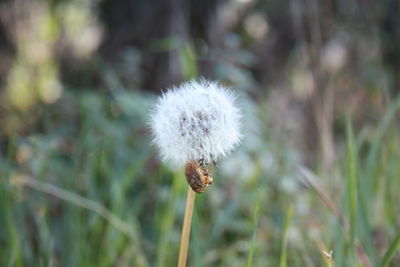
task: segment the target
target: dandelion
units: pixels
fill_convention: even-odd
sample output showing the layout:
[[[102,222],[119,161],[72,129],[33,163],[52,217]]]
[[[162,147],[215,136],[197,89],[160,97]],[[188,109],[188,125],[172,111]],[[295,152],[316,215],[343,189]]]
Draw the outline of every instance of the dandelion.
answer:
[[[171,162],[176,166],[181,166],[191,161],[202,161],[206,165],[214,161],[216,161],[228,155],[239,142],[241,138],[240,129],[240,119],[241,115],[240,111],[236,106],[236,97],[229,90],[215,82],[202,80],[199,82],[193,81],[181,84],[181,86],[172,88],[162,95],[155,107],[151,120],[151,125],[154,138],[154,143],[158,146],[161,156],[164,161]]]
[[[241,112],[236,105],[236,96],[230,91],[218,83],[203,79],[199,81],[191,81],[170,89],[160,97],[153,111],[151,118],[151,126],[154,144],[158,147],[163,161],[170,162],[179,167],[185,165],[185,175],[189,185],[182,231],[178,263],[178,267],[186,267],[186,260],[195,193],[202,193],[208,185],[212,184],[212,176],[210,171],[204,167],[227,156],[241,140],[240,127]]]

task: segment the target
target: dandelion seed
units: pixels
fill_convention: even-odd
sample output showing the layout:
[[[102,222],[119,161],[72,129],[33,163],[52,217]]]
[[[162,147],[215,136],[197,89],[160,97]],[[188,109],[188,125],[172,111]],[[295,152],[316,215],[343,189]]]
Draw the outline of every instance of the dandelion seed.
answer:
[[[172,88],[162,95],[155,106],[151,119],[151,126],[155,144],[159,149],[162,159],[171,162],[177,166],[181,166],[189,162],[194,161],[201,162],[207,164],[220,159],[228,155],[241,140],[240,125],[241,112],[236,106],[236,98],[234,94],[220,84],[203,79],[198,82],[192,81],[184,83],[178,87]]]

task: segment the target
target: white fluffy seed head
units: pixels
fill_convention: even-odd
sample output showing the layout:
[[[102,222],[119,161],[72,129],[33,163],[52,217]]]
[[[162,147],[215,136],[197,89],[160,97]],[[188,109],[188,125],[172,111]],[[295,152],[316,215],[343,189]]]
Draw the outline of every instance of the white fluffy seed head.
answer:
[[[239,142],[241,138],[240,129],[240,123],[241,113],[236,104],[236,98],[234,94],[226,88],[215,82],[208,81],[204,79],[199,81],[191,81],[170,89],[160,97],[153,111],[151,118],[151,127],[155,144],[159,148],[162,159],[170,162],[177,166],[181,166],[192,160],[202,160],[207,163],[214,161],[226,156]]]

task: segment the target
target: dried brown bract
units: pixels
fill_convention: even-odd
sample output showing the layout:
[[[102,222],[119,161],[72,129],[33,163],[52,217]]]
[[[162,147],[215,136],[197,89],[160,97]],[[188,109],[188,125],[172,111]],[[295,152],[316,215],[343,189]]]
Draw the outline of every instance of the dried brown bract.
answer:
[[[211,184],[213,180],[211,172],[207,169],[201,166],[199,162],[197,161],[191,161],[186,164],[185,171],[185,175],[188,182],[190,186],[195,192],[200,193],[204,192],[205,188]]]

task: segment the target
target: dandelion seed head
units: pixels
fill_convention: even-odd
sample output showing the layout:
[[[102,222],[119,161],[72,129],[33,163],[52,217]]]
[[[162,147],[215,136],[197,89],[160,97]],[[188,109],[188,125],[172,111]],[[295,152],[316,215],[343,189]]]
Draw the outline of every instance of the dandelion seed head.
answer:
[[[151,126],[154,142],[159,149],[162,160],[170,162],[177,166],[181,166],[192,160],[203,160],[207,163],[218,160],[228,155],[239,142],[241,138],[240,129],[240,123],[241,113],[236,104],[236,96],[226,88],[215,82],[204,80],[192,81],[184,83],[178,87],[174,87],[168,90],[160,96],[151,116]]]

